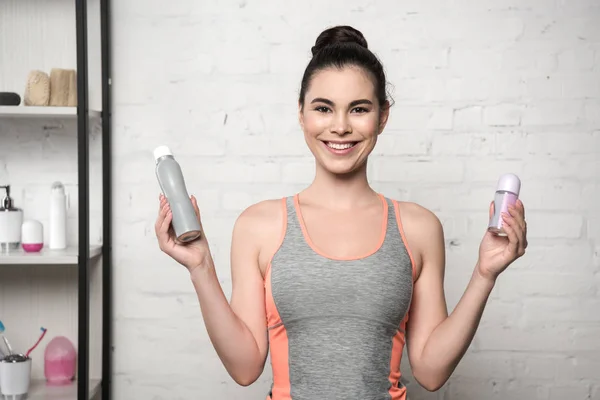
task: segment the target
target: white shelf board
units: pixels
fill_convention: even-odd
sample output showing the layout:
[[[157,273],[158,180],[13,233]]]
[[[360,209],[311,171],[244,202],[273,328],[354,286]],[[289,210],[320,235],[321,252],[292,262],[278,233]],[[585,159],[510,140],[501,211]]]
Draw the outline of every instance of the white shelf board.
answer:
[[[67,385],[59,386],[48,386],[44,380],[33,380],[31,383],[27,398],[27,400],[77,400],[77,382],[74,381]],[[91,379],[89,383],[89,399],[91,399],[99,392],[101,385],[101,380]]]
[[[26,264],[31,265],[47,264],[72,265],[77,265],[78,259],[78,247],[73,246],[63,250],[52,250],[45,247],[39,252],[27,253],[21,249],[8,252],[4,252],[0,253],[0,265],[22,265]],[[101,254],[102,246],[98,245],[92,245],[90,248],[90,258],[98,257]]]
[[[65,107],[43,106],[28,106],[20,105],[18,106],[0,106],[0,118],[6,117],[15,118],[75,118],[77,115],[77,107]],[[97,118],[101,116],[101,112],[93,110],[89,110],[89,116]]]

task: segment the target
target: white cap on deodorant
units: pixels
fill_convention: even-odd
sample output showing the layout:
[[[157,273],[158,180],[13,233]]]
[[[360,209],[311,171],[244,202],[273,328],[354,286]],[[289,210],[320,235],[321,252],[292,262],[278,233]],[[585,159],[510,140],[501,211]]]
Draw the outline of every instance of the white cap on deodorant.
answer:
[[[156,148],[155,149],[153,154],[154,154],[155,161],[164,156],[170,155],[172,156],[173,155],[169,147],[164,145]]]
[[[517,195],[519,195],[521,183],[520,179],[516,175],[511,173],[507,173],[502,175],[499,179],[497,187],[497,191],[506,191],[511,192]]]

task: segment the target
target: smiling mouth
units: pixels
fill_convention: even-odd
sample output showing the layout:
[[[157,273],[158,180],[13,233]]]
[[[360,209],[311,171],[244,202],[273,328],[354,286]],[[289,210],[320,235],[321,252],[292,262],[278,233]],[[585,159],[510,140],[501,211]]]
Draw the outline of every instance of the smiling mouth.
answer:
[[[360,142],[354,141],[338,142],[322,141],[325,147],[331,152],[335,154],[342,155],[350,153],[356,146]]]
[[[355,146],[358,142],[332,142],[324,141],[324,144],[328,147],[335,150],[346,150],[351,148]]]

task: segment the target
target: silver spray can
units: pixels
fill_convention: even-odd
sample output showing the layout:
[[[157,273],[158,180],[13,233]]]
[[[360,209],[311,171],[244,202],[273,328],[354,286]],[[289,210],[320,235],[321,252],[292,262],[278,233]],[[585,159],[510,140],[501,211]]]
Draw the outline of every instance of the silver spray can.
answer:
[[[170,207],[172,214],[172,225],[176,238],[181,242],[189,242],[198,238],[201,233],[201,227],[188,193],[182,171],[180,165],[175,159],[169,147],[165,146],[159,146],[154,151],[154,156],[156,164],[156,175],[161,189]]]

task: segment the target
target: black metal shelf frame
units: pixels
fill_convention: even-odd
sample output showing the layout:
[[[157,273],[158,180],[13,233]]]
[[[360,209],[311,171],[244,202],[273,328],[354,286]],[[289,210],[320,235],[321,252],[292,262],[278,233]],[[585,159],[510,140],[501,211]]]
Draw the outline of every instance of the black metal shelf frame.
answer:
[[[88,69],[87,0],[75,0],[77,63],[77,136],[78,190],[79,213],[78,220],[79,249],[78,268],[78,360],[77,400],[89,400],[89,360],[90,280],[89,271],[90,266],[89,203],[89,128]],[[101,386],[102,400],[111,400],[112,347],[112,223],[111,115],[110,5],[110,0],[100,0],[101,56],[102,110],[102,225],[103,232],[102,261],[102,379]]]

